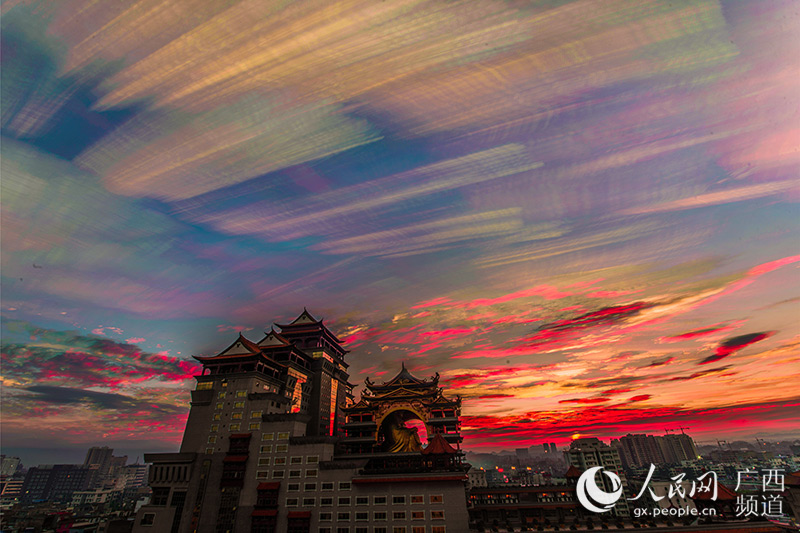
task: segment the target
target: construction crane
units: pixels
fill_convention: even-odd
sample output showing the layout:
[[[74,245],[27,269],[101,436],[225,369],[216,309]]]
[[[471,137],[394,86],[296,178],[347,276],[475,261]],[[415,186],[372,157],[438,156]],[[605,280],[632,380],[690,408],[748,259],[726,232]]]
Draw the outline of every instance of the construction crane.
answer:
[[[686,433],[682,430],[689,429],[691,429],[691,427],[688,427],[678,426],[678,428],[676,428],[681,430],[681,433],[685,434]]]

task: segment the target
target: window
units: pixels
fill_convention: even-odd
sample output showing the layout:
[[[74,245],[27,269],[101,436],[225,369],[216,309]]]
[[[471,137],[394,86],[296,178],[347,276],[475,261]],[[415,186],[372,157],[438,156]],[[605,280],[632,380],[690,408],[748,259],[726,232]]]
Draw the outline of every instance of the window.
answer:
[[[348,527],[337,527],[337,533],[350,533],[350,528]]]
[[[305,497],[307,498],[303,498],[303,506],[306,507],[314,507],[316,504],[316,498],[312,497]]]
[[[240,423],[230,424],[230,431],[238,431],[241,429],[241,425]]]
[[[303,458],[301,457],[291,457],[290,462],[290,464],[302,464],[303,460]]]
[[[318,473],[319,472],[315,469],[307,469],[305,475],[306,473],[306,477],[317,477]]]
[[[241,412],[233,412],[231,418],[234,420],[241,420],[243,417],[243,413]]]
[[[262,434],[262,441],[267,441],[274,440],[274,433],[266,433]]]
[[[334,489],[334,483],[332,482],[325,482],[321,483],[321,490],[324,491],[333,491]]]
[[[261,418],[262,416],[262,411],[252,411],[250,415],[250,417],[251,419],[256,418]]]
[[[317,456],[309,456],[306,458],[306,462],[309,464],[317,464],[319,461],[319,457]]]
[[[444,526],[432,526],[431,531],[431,533],[446,533],[446,527]]]
[[[443,497],[440,493],[440,495],[430,495],[430,503],[443,503]]]
[[[329,497],[324,497],[320,499],[320,505],[323,506],[332,506],[333,504],[333,498]]]
[[[272,475],[273,479],[278,478],[283,478],[285,473],[285,472],[281,470],[279,471],[273,471]]]
[[[412,533],[426,533],[425,526],[412,526]]]
[[[316,491],[316,483],[306,483],[304,487],[304,490],[307,491]]]
[[[244,408],[245,404],[245,402],[243,401],[237,401],[235,402],[234,403],[234,408]]]
[[[266,457],[268,458],[259,458],[258,462],[258,466],[269,466],[270,464],[270,458]]]
[[[260,426],[261,426],[260,422],[256,422],[254,423],[250,423],[249,425],[249,429],[252,430],[260,430]]]
[[[393,496],[392,501],[392,503],[396,505],[401,504],[405,504],[406,502],[405,496]]]
[[[319,515],[319,520],[322,521],[331,521],[332,519],[332,513],[328,512],[320,512]]]
[[[411,504],[423,504],[424,502],[424,496],[422,495],[411,495],[410,500]]]
[[[213,420],[216,421],[220,421],[221,419],[221,414],[217,413],[213,415]]]
[[[150,505],[157,506],[166,506],[170,491],[170,487],[156,487],[152,489],[151,501]]]
[[[433,510],[429,513],[431,514],[431,519],[434,520],[443,520],[445,519],[444,512],[443,510]]]
[[[338,505],[342,506],[344,505],[349,506],[351,501],[350,497],[339,497],[338,500]]]
[[[236,397],[239,398],[243,398],[247,397],[247,391],[245,390],[240,390],[236,391]]]
[[[275,449],[276,453],[286,453],[288,450],[288,445],[284,444],[279,444],[281,445],[276,445]]]
[[[301,477],[301,470],[290,470],[289,473],[289,477],[292,478],[297,478]]]
[[[276,456],[274,465],[285,465],[286,463],[286,458],[284,457],[277,457]]]
[[[319,533],[331,533],[331,528],[326,527],[322,527],[319,529]]]
[[[259,479],[264,479],[268,477],[268,471],[257,471],[257,473],[256,477]]]
[[[411,519],[414,520],[424,520],[425,518],[425,512],[423,511],[412,511],[411,514]]]
[[[367,527],[356,527],[355,529],[355,533],[369,533],[369,528]]]
[[[206,448],[205,453],[208,454],[213,454],[214,452],[214,448],[212,447],[210,448]]]
[[[289,438],[289,432],[279,432],[277,435],[277,440],[288,440]]]
[[[369,505],[369,499],[366,495],[362,497],[356,497],[356,505]]]
[[[405,526],[393,526],[392,531],[392,533],[406,533],[407,530]]]
[[[343,490],[351,490],[351,483],[349,482],[339,482],[338,487],[340,491]]]
[[[350,513],[348,512],[338,512],[337,515],[337,520],[342,521],[349,521],[350,519]]]
[[[218,393],[218,399],[224,399],[225,397],[225,393],[226,392],[222,391]]]
[[[208,443],[215,443],[217,438],[217,437],[213,435],[208,437]]]
[[[299,487],[300,487],[299,483],[291,483],[287,485],[287,491],[291,491],[294,492],[299,491]]]
[[[145,513],[142,517],[140,524],[142,526],[152,526],[154,525],[155,517],[155,513]]]
[[[213,432],[217,432],[219,429],[219,424],[212,424],[211,427],[210,431]]]
[[[224,402],[218,402],[215,407],[216,410],[222,410],[224,407]]]
[[[374,520],[379,521],[386,521],[387,519],[387,512],[383,511],[379,511],[381,512],[374,512]]]
[[[287,498],[286,502],[286,506],[289,507],[297,507],[299,504],[299,499],[297,498]]]
[[[373,529],[373,533],[387,533],[387,528],[385,527],[376,527]]]
[[[357,512],[356,511],[355,516],[356,521],[368,521],[369,519],[369,513],[367,512]]]
[[[387,497],[385,496],[374,496],[373,500],[373,504],[376,505],[385,505],[387,502]]]
[[[272,451],[272,445],[262,445],[260,448],[260,453],[271,453]]]
[[[406,512],[404,511],[395,511],[392,513],[393,519],[394,520],[405,520],[406,518]]]
[[[207,390],[212,389],[214,383],[210,382],[200,382],[202,383],[198,383],[196,390]]]

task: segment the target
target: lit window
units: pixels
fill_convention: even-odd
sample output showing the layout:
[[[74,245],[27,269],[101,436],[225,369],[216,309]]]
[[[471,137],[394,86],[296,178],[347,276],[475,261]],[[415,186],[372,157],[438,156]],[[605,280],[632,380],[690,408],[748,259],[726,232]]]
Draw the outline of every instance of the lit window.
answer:
[[[434,520],[443,520],[445,519],[443,510],[433,510],[429,513],[431,513],[431,519]]]
[[[237,401],[235,402],[234,403],[234,408],[244,408],[245,404],[245,402],[243,401]]]
[[[275,458],[275,465],[285,465],[286,463],[286,458],[284,457],[277,457],[279,458]]]
[[[309,456],[306,458],[306,462],[309,464],[317,464],[319,461],[319,457],[317,456]]]
[[[213,432],[217,432],[219,429],[219,424],[212,424],[211,427],[210,431]]]
[[[289,438],[289,432],[281,432],[277,434],[277,440],[288,440]]]
[[[249,429],[252,430],[259,430],[261,426],[260,422],[249,423]]]
[[[235,423],[237,424],[231,424],[230,427],[230,431],[239,431],[241,428],[241,424],[239,423]]]
[[[222,391],[218,393],[218,399],[224,399],[226,393],[223,391]]]
[[[279,444],[281,445],[276,445],[275,449],[276,453],[286,453],[288,450],[288,445],[284,444]]]
[[[243,413],[241,412],[235,412],[234,414],[233,412],[231,418],[234,420],[241,420],[243,417]]]
[[[213,447],[211,448],[206,448],[205,453],[208,454],[212,454],[214,453],[214,449]]]
[[[303,458],[301,457],[291,457],[290,462],[290,464],[302,464],[303,460]]]
[[[224,402],[218,402],[215,408],[218,410],[220,410],[224,408]]]
[[[239,398],[243,398],[247,397],[247,391],[245,390],[240,390],[236,391],[236,397]]]
[[[256,477],[259,479],[264,479],[268,477],[268,471],[257,471],[257,473]]]
[[[430,503],[443,503],[443,495],[430,495]]]
[[[424,496],[420,495],[412,495],[410,498],[411,503],[414,504],[420,504],[424,503]]]
[[[262,411],[252,411],[250,415],[250,418],[261,418],[262,416]]]
[[[446,533],[446,527],[444,526],[432,526],[431,531],[431,533]]]
[[[270,464],[270,458],[266,457],[268,458],[259,458],[258,462],[258,466],[269,466]]]
[[[271,453],[272,451],[272,445],[262,445],[260,448],[260,453]]]
[[[393,526],[392,531],[392,533],[405,533],[407,532],[407,528],[404,526]]]
[[[425,526],[412,526],[412,533],[426,533]]]
[[[412,510],[411,515],[412,520],[423,520],[425,519],[425,515],[424,511],[413,511]]]
[[[220,421],[221,419],[221,414],[218,413],[213,415],[213,420],[216,421]]]
[[[215,443],[217,438],[217,437],[213,435],[208,437],[208,443]]]
[[[319,472],[315,469],[307,469],[305,473],[306,477],[317,477],[318,473]]]
[[[274,433],[266,433],[262,434],[262,441],[265,441],[274,440]]]
[[[198,383],[196,390],[207,390],[212,389],[213,385],[213,383],[209,381],[210,382],[204,382]]]

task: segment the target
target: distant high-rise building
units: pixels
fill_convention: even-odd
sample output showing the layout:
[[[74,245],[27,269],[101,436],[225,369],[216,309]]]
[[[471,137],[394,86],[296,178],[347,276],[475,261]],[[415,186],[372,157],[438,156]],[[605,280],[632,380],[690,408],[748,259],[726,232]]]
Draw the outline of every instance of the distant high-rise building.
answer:
[[[615,473],[620,478],[624,493],[627,488],[627,481],[623,469],[622,461],[616,448],[606,444],[595,438],[581,438],[573,441],[568,450],[563,453],[568,463],[583,472],[593,467],[602,466],[607,470]],[[624,495],[617,502],[612,511],[613,514],[623,517],[629,516],[630,512]],[[606,492],[612,493],[615,488],[611,485],[611,481],[606,475],[597,475],[596,480],[604,486]]]
[[[5,476],[12,476],[16,473],[19,468],[21,463],[20,458],[16,457],[11,457],[3,455],[0,461],[0,475]]]
[[[87,467],[95,467],[103,476],[107,473],[111,465],[113,454],[113,449],[106,446],[101,447],[91,447],[87,452],[83,465]]]
[[[693,440],[690,436],[683,433],[678,434],[667,434],[659,438],[665,461],[671,463],[679,463],[683,461],[688,461],[695,460],[700,456]]]
[[[669,434],[662,436],[657,436],[641,434],[629,434],[619,439],[618,445],[623,462],[626,467],[646,466],[650,464],[678,463],[685,461],[697,459],[698,453],[694,441],[688,434]]]
[[[530,456],[528,448],[516,448],[515,452],[517,459],[521,462],[525,462],[530,460]]]
[[[26,475],[20,499],[24,503],[31,503],[40,501],[61,502],[70,502],[74,492],[88,489],[91,478],[91,469],[85,466],[62,464],[60,465],[41,465],[29,469]]]

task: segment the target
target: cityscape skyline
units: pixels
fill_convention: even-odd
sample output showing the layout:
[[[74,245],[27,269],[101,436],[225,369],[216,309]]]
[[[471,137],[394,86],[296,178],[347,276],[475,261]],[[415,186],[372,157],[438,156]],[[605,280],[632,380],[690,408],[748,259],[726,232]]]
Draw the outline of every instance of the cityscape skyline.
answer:
[[[800,251],[797,246],[800,155],[800,17],[793,2],[541,2],[315,2],[278,8],[272,3],[137,0],[127,3],[78,1],[69,5],[42,1],[3,3],[2,28],[2,417],[3,453],[14,457],[68,457],[103,444],[130,456],[174,450],[180,442],[199,365],[191,356],[215,355],[242,335],[253,342],[306,307],[343,341],[357,399],[366,377],[390,378],[402,363],[419,376],[439,372],[442,386],[463,399],[463,449],[480,453],[552,441],[563,447],[575,436],[609,438],[683,428],[699,442],[800,438],[800,329]]]

